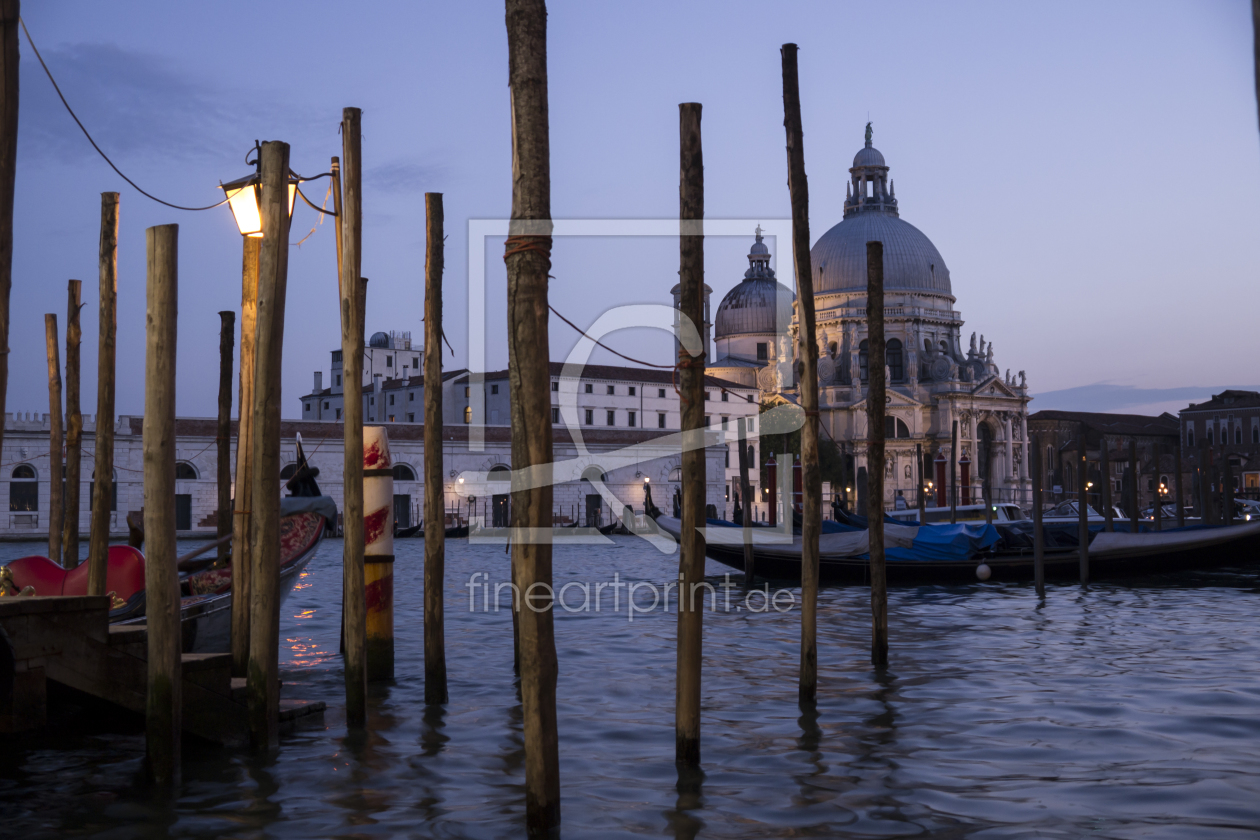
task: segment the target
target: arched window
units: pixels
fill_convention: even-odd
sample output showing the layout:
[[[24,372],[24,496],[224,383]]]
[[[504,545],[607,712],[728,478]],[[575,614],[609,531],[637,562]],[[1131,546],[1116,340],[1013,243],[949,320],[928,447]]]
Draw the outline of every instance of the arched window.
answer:
[[[924,349],[925,353],[931,353],[932,349],[931,339],[927,338],[924,338]]]
[[[117,512],[118,490],[117,471],[113,470],[111,485],[111,503],[110,510]],[[90,510],[92,505],[92,501],[94,497],[95,480],[95,470],[92,475],[93,481],[89,483],[88,505]]]
[[[942,353],[948,354],[949,348],[947,341],[941,340],[939,344]]]
[[[1242,444],[1242,431],[1241,426],[1235,426],[1235,444]]]
[[[867,382],[869,378],[869,367],[868,363],[869,353],[869,341],[863,340],[859,345],[859,355],[860,377],[861,382]]]
[[[897,382],[904,380],[903,344],[899,339],[894,338],[888,340],[886,344],[886,359],[892,381]]]
[[[297,468],[297,463],[291,463],[282,468],[280,475],[280,480],[287,480],[291,478],[296,474]]]
[[[1213,429],[1211,425],[1208,425],[1206,429],[1206,439],[1209,446],[1213,445],[1214,442],[1213,437]]]
[[[395,481],[417,481],[415,471],[409,465],[403,464],[395,464],[392,469],[392,474]]]
[[[176,480],[195,480],[199,477],[195,467],[186,462],[176,462],[175,475]]]
[[[1252,430],[1252,441],[1254,445],[1260,443],[1260,426],[1253,425]]]
[[[38,510],[38,484],[37,475],[33,467],[28,464],[20,464],[11,472],[10,497],[10,511],[19,512],[32,512]]]
[[[681,467],[674,467],[669,473],[668,480],[671,482],[681,482],[682,474]]]
[[[597,481],[603,483],[607,483],[607,476],[601,467],[592,465],[586,468],[582,474],[582,479],[591,482]]]
[[[906,423],[899,418],[889,416],[885,416],[885,437],[890,439],[895,438],[910,438],[910,432]]]

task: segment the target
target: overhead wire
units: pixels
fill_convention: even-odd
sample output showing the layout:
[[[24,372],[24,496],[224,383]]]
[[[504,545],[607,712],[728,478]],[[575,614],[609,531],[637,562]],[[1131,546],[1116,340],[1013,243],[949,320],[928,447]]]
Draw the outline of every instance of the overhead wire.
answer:
[[[23,19],[19,16],[19,22],[36,57],[64,106],[91,145],[112,169],[125,181],[143,195],[160,204],[175,209],[187,211],[202,211],[216,208],[228,202],[227,198],[214,204],[201,207],[191,207],[179,205],[161,199],[143,189],[119,169],[93,138],[69,104],[32,39]]]

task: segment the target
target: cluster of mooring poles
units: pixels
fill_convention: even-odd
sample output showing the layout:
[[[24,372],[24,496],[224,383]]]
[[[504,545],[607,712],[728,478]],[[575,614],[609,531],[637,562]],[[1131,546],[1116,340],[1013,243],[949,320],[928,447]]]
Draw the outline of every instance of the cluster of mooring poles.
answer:
[[[81,356],[81,280],[68,280],[64,390],[62,378],[57,314],[45,313],[45,324],[50,416],[50,494],[48,536],[48,557],[68,569],[80,565],[79,515],[83,421],[80,404]],[[100,319],[98,365],[98,401],[95,466],[92,482],[89,548],[88,595],[106,595],[106,565],[114,480],[113,474],[114,354],[116,339],[116,289],[118,193],[102,193],[100,256]],[[1,343],[7,345],[7,318]],[[7,365],[7,354],[0,354],[0,366]],[[54,480],[64,474],[64,482]]]
[[[1089,443],[1089,425],[1082,421],[1077,427],[1075,453],[1076,458],[1079,578],[1081,584],[1088,584],[1090,571],[1089,548],[1090,537],[1089,514],[1089,495],[1096,495],[1104,520],[1103,531],[1115,531],[1115,506],[1112,496],[1109,437],[1104,431],[1098,434],[1098,490],[1096,494],[1090,492],[1088,449]],[[1034,537],[1034,578],[1037,597],[1045,597],[1045,572],[1044,567],[1045,537],[1043,529],[1045,464],[1042,455],[1044,442],[1041,434],[1029,433],[1032,488],[1032,513]],[[1124,490],[1122,502],[1132,532],[1137,533],[1141,522],[1139,491],[1140,472],[1136,436],[1118,435],[1127,439],[1127,467],[1123,484]],[[1167,489],[1159,482],[1160,462],[1166,436],[1151,436],[1153,506],[1151,527],[1156,531],[1163,530],[1163,505]],[[1179,431],[1172,439],[1175,512],[1176,528],[1184,527],[1183,464],[1181,440]],[[1217,524],[1210,516],[1211,503],[1203,515],[1205,524]],[[1228,479],[1227,468],[1221,491],[1233,485]],[[1202,463],[1206,464],[1211,452],[1205,448]],[[1198,475],[1205,476],[1209,473],[1204,468]]]

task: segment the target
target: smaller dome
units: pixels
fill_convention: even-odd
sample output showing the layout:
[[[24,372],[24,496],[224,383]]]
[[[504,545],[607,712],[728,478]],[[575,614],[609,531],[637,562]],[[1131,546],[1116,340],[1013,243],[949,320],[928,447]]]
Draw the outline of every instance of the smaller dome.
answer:
[[[856,154],[853,163],[853,168],[870,167],[887,167],[883,155],[869,143]]]
[[[369,347],[376,348],[390,348],[390,336],[384,332],[377,332],[372,335],[369,341]]]

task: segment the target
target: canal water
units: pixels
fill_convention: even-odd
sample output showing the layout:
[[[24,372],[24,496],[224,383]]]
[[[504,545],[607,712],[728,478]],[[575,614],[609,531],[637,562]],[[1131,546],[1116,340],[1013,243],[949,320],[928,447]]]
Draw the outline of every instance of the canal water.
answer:
[[[893,589],[890,594],[891,669],[881,675],[868,666],[869,591],[859,587],[824,588],[819,604],[821,687],[817,712],[802,713],[796,702],[799,623],[792,589],[777,594],[777,608],[738,589],[722,590],[724,567],[708,561],[718,603],[705,617],[701,773],[681,780],[673,763],[674,609],[651,604],[675,577],[678,560],[633,537],[617,537],[608,544],[556,548],[556,585],[572,582],[556,622],[563,827],[565,838],[676,837],[1223,838],[1260,837],[1260,565],[1130,583],[1050,586],[1043,605],[1028,585],[986,584]],[[508,579],[504,547],[448,543],[446,625],[450,704],[425,710],[422,680],[422,541],[399,540],[396,549],[397,680],[372,687],[370,732],[351,735],[344,726],[342,669],[338,653],[341,541],[327,540],[283,607],[281,656],[285,695],[328,702],[324,720],[286,736],[277,755],[260,759],[189,742],[178,799],[157,803],[139,785],[144,737],[134,718],[63,713],[49,741],[10,739],[0,749],[0,837],[196,838],[517,837],[524,835],[522,721],[513,681],[510,612],[494,610],[493,584]],[[30,552],[29,546],[0,545],[0,561]]]

